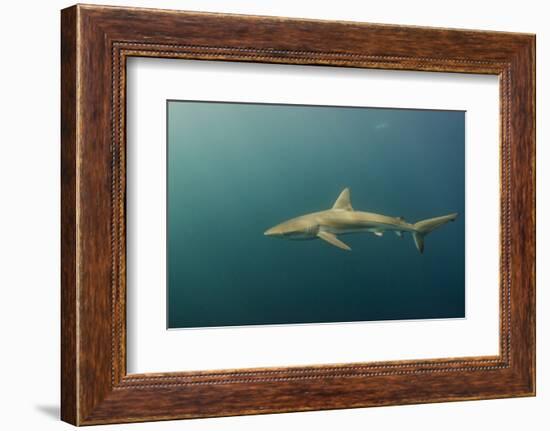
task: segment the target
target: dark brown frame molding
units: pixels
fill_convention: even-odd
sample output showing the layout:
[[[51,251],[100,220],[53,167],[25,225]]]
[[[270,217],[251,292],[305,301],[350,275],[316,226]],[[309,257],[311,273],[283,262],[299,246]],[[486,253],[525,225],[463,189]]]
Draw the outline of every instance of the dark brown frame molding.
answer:
[[[159,10],[77,5],[62,11],[61,42],[62,53],[61,134],[62,241],[61,416],[64,421],[79,425],[360,407],[525,396],[535,395],[535,36],[526,34],[397,26]],[[125,157],[126,59],[131,56],[371,68],[491,74],[500,76],[501,135],[500,348],[499,356],[448,358],[414,361],[341,364],[314,366],[144,374],[126,374]]]

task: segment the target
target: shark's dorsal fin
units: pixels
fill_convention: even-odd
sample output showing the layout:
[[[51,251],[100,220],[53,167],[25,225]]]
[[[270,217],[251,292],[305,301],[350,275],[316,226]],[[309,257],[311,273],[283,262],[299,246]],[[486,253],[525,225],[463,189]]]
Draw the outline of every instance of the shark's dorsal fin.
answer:
[[[332,208],[332,209],[336,209],[349,211],[353,211],[353,208],[351,204],[350,192],[349,188],[345,188],[340,194],[334,204]]]

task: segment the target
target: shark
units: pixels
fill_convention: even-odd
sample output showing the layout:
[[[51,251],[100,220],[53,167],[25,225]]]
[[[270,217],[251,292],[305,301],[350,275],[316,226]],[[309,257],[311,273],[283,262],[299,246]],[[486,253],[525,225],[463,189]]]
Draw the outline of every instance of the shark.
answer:
[[[402,217],[395,217],[368,212],[354,210],[352,206],[350,189],[346,187],[340,194],[330,209],[302,215],[283,222],[265,231],[264,235],[270,237],[294,240],[305,240],[320,239],[343,250],[350,251],[352,249],[337,236],[341,235],[362,232],[368,232],[380,237],[387,231],[392,231],[401,238],[406,231],[411,234],[417,249],[422,254],[424,250],[425,237],[435,229],[457,218],[458,213],[453,213],[423,220],[413,223],[409,223]]]

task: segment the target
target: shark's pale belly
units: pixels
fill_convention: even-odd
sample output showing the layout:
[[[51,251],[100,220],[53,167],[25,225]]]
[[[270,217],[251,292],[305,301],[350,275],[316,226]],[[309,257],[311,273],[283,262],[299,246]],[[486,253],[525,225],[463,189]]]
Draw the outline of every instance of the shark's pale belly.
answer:
[[[395,226],[391,226],[377,225],[378,226],[362,227],[342,227],[324,226],[320,226],[320,230],[324,230],[324,231],[339,235],[344,234],[356,233],[365,232],[383,232],[387,230],[396,230],[400,231],[404,229]]]
[[[415,230],[410,224],[395,218],[372,213],[356,212],[346,213],[326,213],[318,219],[319,229],[335,234],[343,234],[363,232],[367,232],[380,233],[388,230],[397,231],[410,231]]]

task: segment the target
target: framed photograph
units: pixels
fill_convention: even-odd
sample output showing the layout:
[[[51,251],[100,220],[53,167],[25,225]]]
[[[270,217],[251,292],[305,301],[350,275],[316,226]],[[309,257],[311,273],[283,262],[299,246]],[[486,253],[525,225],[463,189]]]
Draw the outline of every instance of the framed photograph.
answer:
[[[527,396],[535,395],[535,35],[523,34],[81,5],[62,10],[61,44],[62,52],[62,349],[61,419],[76,425],[84,425]]]

